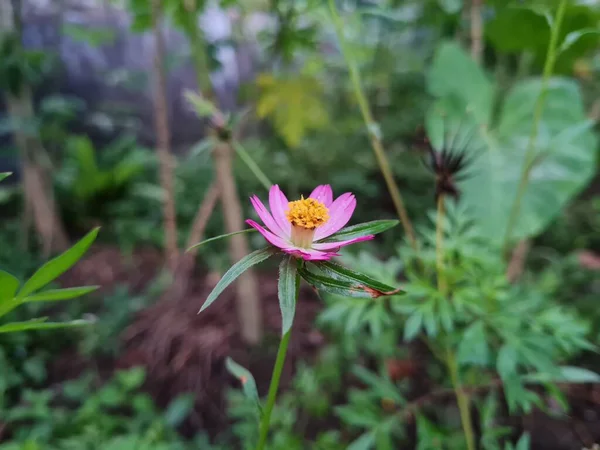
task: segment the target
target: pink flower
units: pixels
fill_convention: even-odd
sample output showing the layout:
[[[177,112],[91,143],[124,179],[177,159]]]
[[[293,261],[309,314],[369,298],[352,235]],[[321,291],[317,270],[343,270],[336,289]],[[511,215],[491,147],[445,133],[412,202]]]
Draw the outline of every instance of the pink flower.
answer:
[[[258,230],[269,243],[279,248],[284,252],[310,261],[328,260],[335,256],[339,256],[336,252],[342,247],[357,242],[374,239],[374,235],[366,235],[347,240],[332,242],[321,242],[337,232],[348,223],[356,206],[356,200],[354,195],[350,193],[344,193],[334,201],[331,185],[321,185],[316,187],[308,198],[289,202],[277,184],[270,188],[269,197],[270,213],[257,196],[252,196],[250,200],[259,217],[264,223],[265,227],[250,219],[246,220],[248,224]]]

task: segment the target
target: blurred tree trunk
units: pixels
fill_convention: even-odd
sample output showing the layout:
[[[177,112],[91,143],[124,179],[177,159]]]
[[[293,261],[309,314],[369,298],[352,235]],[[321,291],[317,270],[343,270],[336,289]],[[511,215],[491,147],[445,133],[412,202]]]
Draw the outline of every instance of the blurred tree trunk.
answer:
[[[170,134],[168,116],[167,90],[165,68],[165,46],[161,28],[161,0],[152,0],[152,24],[155,48],[154,59],[154,112],[157,149],[159,160],[160,181],[163,191],[163,214],[165,238],[165,249],[167,264],[172,274],[176,273],[179,253],[177,242],[177,232],[174,187],[174,163],[170,147]]]
[[[51,178],[44,167],[45,151],[36,130],[33,126],[35,117],[31,86],[27,85],[27,80],[23,79],[18,92],[6,92],[5,97],[10,118],[16,124],[13,134],[15,143],[20,152],[22,168],[26,223],[30,213],[36,231],[40,237],[45,254],[61,251],[68,247],[68,239],[59,215],[53,194],[53,190]],[[0,5],[0,40],[14,38],[15,45],[14,52],[24,52],[22,47],[21,4],[20,0],[3,0]],[[25,127],[33,127],[27,131]]]
[[[470,18],[471,38],[471,54],[474,60],[481,64],[482,61],[484,48],[483,35],[483,13],[482,9],[484,0],[471,0]]]

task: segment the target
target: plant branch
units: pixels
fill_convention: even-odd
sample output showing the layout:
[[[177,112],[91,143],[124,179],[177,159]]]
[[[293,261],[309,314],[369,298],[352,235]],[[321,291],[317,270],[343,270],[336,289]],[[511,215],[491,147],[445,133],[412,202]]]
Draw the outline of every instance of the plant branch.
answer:
[[[473,428],[470,411],[469,401],[469,397],[463,389],[460,382],[457,361],[449,349],[447,352],[446,363],[449,371],[452,384],[456,397],[461,419],[462,426],[466,441],[468,450],[476,450],[475,435]]]
[[[508,252],[513,231],[519,215],[521,204],[528,182],[530,173],[534,165],[535,160],[536,144],[548,89],[549,82],[553,72],[557,56],[558,39],[561,26],[564,17],[567,4],[567,0],[561,0],[552,27],[550,40],[543,72],[541,90],[535,105],[533,124],[525,156],[524,161],[515,199],[510,212],[504,239],[503,245],[505,252]]]
[[[482,62],[484,46],[483,45],[483,25],[482,12],[483,0],[471,0],[470,17],[471,48],[471,55],[476,62],[480,63]]]
[[[418,252],[418,245],[412,224],[410,220],[398,187],[395,181],[380,137],[377,130],[377,124],[374,119],[363,88],[360,72],[348,46],[345,41],[343,33],[343,23],[339,15],[335,4],[335,0],[329,0],[329,5],[336,34],[340,45],[341,51],[348,68],[354,93],[364,120],[370,139],[372,147],[389,192],[395,207],[397,214],[400,219],[405,232],[414,250]]]

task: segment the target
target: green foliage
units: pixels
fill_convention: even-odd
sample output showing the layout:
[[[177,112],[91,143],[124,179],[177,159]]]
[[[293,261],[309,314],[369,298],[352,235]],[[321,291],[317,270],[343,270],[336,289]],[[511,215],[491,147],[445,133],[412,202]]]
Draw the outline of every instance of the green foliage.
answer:
[[[438,146],[445,129],[450,129],[454,140],[465,144],[468,134],[472,136],[469,146],[474,158],[467,177],[461,184],[465,203],[471,207],[482,229],[494,242],[499,243],[505,238],[511,209],[516,199],[519,176],[525,161],[525,153],[533,126],[534,106],[542,88],[541,81],[536,79],[519,82],[511,90],[502,103],[498,119],[494,121],[493,114],[497,87],[466,53],[455,44],[445,42],[439,48],[428,76],[430,91],[439,99],[429,114],[428,125],[433,142]],[[537,235],[557,216],[562,208],[589,183],[595,171],[597,139],[592,133],[584,111],[578,87],[572,80],[553,78],[546,94],[546,105],[540,121],[540,132],[537,137],[535,158],[521,204],[521,213],[512,232],[512,240]],[[449,73],[459,74],[450,78]]]
[[[298,263],[295,257],[291,255],[283,258],[281,262],[279,270],[278,289],[278,294],[280,309],[282,317],[282,336],[289,332],[293,324],[296,307],[296,303],[300,280],[298,274]]]

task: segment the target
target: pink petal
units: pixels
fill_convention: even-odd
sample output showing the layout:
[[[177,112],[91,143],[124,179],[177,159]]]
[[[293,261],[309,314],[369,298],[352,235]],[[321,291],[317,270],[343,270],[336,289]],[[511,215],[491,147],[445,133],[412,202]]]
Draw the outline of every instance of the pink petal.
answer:
[[[355,238],[343,241],[327,243],[314,243],[312,246],[314,249],[324,251],[332,250],[336,250],[342,247],[355,243],[374,239],[375,235],[366,235]]]
[[[328,260],[336,256],[341,256],[336,253],[332,252],[323,252],[315,250],[309,249],[301,249],[297,247],[290,247],[288,248],[284,248],[283,251],[294,256],[301,258],[305,260],[310,261]]]
[[[323,203],[326,207],[330,206],[333,200],[333,194],[332,189],[330,185],[318,185],[312,192],[309,197],[310,198],[317,200]]]
[[[251,226],[258,230],[268,242],[275,246],[283,249],[289,247],[290,243],[278,236],[265,229],[255,221],[249,219],[245,222]]]
[[[287,236],[275,221],[272,216],[258,197],[255,195],[249,198],[255,210],[260,218],[268,229],[276,235],[285,239]]]
[[[338,231],[348,223],[356,207],[356,197],[351,193],[345,193],[340,196],[333,202],[329,208],[329,214],[330,218],[329,221],[317,229],[315,233],[314,240],[322,239],[329,236]]]
[[[280,189],[278,185],[273,185],[269,192],[269,203],[272,217],[287,238],[291,235],[291,225],[286,216],[286,212],[288,211],[288,200]]]

